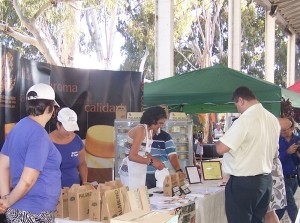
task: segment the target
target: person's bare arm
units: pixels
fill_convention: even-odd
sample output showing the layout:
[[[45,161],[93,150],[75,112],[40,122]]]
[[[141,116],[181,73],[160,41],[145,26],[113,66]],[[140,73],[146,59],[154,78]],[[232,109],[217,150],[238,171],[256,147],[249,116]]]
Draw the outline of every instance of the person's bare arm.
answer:
[[[130,136],[133,140],[130,151],[129,150],[129,155],[128,157],[130,161],[133,161],[138,163],[147,164],[149,163],[150,158],[146,157],[148,158],[143,157],[138,154],[139,150],[144,139],[146,134],[145,133],[145,128],[142,126],[136,126],[135,128],[130,131],[132,131]]]
[[[4,200],[6,206],[9,207],[25,196],[30,190],[36,182],[40,174],[40,171],[37,170],[32,168],[26,167],[24,167],[21,177],[18,183],[14,189],[8,194]]]
[[[2,197],[10,193],[10,170],[9,157],[5,155],[1,154],[0,155],[0,191],[0,196]]]
[[[171,164],[175,171],[177,171],[181,169],[179,160],[177,154],[173,154],[168,157]]]
[[[219,155],[222,155],[230,150],[231,149],[219,140],[216,144],[216,150]]]
[[[84,147],[79,153],[79,167],[78,165],[79,172],[81,179],[82,183],[83,183],[87,182],[87,178],[88,172],[86,160],[86,153]]]

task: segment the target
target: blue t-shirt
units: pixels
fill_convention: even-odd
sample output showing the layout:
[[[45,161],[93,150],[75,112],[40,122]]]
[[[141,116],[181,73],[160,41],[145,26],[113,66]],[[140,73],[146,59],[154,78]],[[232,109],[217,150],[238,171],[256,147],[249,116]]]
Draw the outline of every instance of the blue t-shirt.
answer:
[[[300,141],[300,137],[293,135],[289,143],[284,137],[280,136],[279,141],[279,158],[281,162],[284,176],[289,175],[296,175],[297,173],[297,168],[300,163],[297,153],[289,154],[287,152],[288,148],[293,144],[299,141]]]
[[[74,138],[70,143],[66,144],[60,144],[54,143],[54,144],[57,148],[61,154],[62,158],[61,168],[60,166],[62,176],[61,177],[61,186],[64,187],[70,187],[74,184],[79,184],[80,182],[80,178],[78,169],[79,163],[79,153],[83,148],[84,147],[83,143],[81,139],[76,133]]]
[[[153,137],[153,142],[151,146],[151,155],[154,156],[162,161],[167,167],[171,167],[171,165],[169,162],[168,156],[174,154],[176,154],[176,147],[173,140],[170,135],[170,134],[162,130],[161,131],[157,136],[156,133]],[[149,165],[148,164],[147,170],[147,174],[154,174],[156,169],[153,166]]]
[[[55,211],[61,189],[61,174],[60,170],[61,156],[60,154],[50,139],[45,129],[38,123],[28,117],[25,117],[17,123],[17,124],[10,132],[2,148],[1,153],[9,157],[10,167],[10,172],[12,180],[12,187],[14,188],[19,181],[24,168],[27,167],[40,171],[40,174],[36,182],[27,194],[17,202],[11,206],[12,208],[26,211],[38,214],[43,211]]]

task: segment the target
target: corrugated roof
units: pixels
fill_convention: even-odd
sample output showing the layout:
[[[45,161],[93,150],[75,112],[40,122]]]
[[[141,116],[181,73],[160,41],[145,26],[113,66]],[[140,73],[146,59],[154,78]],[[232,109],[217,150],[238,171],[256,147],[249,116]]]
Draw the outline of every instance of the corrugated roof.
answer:
[[[296,34],[299,39],[300,35],[300,12],[299,14],[300,8],[300,0],[255,0],[258,4],[263,6],[270,10],[270,14],[271,14],[277,18],[276,22],[284,28],[287,33],[291,32]]]

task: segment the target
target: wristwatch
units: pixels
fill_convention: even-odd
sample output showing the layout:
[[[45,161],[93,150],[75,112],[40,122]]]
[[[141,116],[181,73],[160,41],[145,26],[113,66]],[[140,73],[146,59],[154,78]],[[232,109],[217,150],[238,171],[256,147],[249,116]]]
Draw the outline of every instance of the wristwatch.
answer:
[[[9,194],[5,194],[7,195],[2,196],[2,199],[8,199],[6,198],[10,195]]]
[[[153,159],[151,158],[150,157],[148,165],[152,166],[153,162]]]
[[[182,172],[184,171],[180,168],[181,169],[176,170],[176,172]]]

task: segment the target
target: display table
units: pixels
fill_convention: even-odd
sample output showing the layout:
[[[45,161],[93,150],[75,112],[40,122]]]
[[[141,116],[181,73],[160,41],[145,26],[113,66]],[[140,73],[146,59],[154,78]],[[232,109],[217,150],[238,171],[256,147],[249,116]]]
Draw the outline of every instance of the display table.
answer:
[[[192,190],[190,194],[186,195],[185,202],[184,199],[181,203],[182,208],[178,209],[177,213],[180,217],[180,210],[189,210],[183,212],[183,215],[187,215],[184,222],[193,222],[194,214],[195,216],[195,223],[227,223],[227,220],[225,212],[225,186],[220,186],[222,182],[221,180],[209,180],[202,183],[196,184],[190,184],[188,189]],[[170,197],[165,197],[161,194],[157,195],[154,191],[162,190],[161,189],[156,188],[151,190],[153,190],[153,197],[150,197],[150,201],[154,210],[159,211],[159,210],[164,211],[169,210],[169,214],[172,209],[176,210],[176,205],[172,203],[168,204],[167,205],[167,201],[173,199]],[[193,200],[195,203],[195,214],[192,206],[187,204]],[[178,203],[177,206],[181,206]]]
[[[180,197],[176,196],[172,197],[166,197],[161,194],[158,194],[154,192],[161,189],[159,189],[155,188],[153,191],[153,195],[150,199],[151,207],[153,211],[155,211],[167,213],[173,215],[178,215],[178,223],[194,223],[195,221],[196,214],[194,198],[192,197]],[[151,194],[151,189],[150,192]]]
[[[188,195],[188,197],[194,197],[196,206],[196,223],[204,223],[208,222],[219,223],[227,223],[227,220],[225,210],[225,186],[219,186],[221,183],[221,181],[209,180],[211,181],[204,181],[203,183],[190,185],[191,194]]]
[[[175,197],[165,197],[159,193],[155,193],[155,191],[160,191],[163,189],[156,188],[149,190],[149,193],[154,195],[150,199],[151,206],[154,211],[161,211],[166,213],[175,214],[179,215],[179,222],[189,223],[193,222],[198,223],[227,223],[227,220],[225,212],[225,197],[224,186],[218,186],[221,184],[221,180],[209,180],[202,183],[189,185],[191,192],[184,198],[179,199]],[[72,221],[67,218],[63,219],[56,218],[54,223],[75,223],[79,221]],[[84,220],[79,222],[90,223],[95,223],[95,221]]]
[[[94,223],[97,221],[90,221],[86,219],[87,220],[79,221],[73,221],[68,219],[70,218],[63,218],[65,219],[59,218],[55,218],[55,223],[77,223],[75,222],[79,223],[78,222],[90,223]]]

